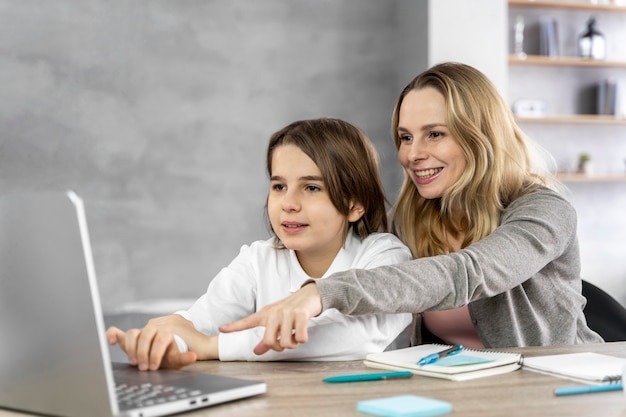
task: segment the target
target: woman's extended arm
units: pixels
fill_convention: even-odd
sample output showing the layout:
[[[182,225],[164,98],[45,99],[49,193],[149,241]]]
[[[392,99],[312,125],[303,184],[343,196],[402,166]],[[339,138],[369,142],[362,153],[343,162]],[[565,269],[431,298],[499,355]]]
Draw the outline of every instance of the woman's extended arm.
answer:
[[[369,270],[351,270],[338,273],[321,281],[316,285],[307,285],[291,296],[270,305],[249,317],[219,328],[225,332],[239,330],[257,326],[265,326],[265,337],[255,348],[255,353],[263,353],[269,349],[280,350],[294,347],[307,341],[307,324],[310,318],[331,307],[337,308],[345,314],[358,314],[412,312],[417,313],[431,309],[447,309],[459,307],[477,299],[493,297],[520,285],[556,258],[560,257],[575,240],[576,222],[575,212],[569,203],[554,192],[544,189],[532,193],[513,203],[503,217],[503,223],[495,233],[457,253],[415,260],[392,266],[384,266]]]

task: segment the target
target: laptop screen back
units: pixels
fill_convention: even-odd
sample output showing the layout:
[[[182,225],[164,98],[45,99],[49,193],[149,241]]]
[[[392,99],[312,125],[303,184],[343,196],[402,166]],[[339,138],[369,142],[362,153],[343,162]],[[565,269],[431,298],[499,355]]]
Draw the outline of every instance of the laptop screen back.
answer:
[[[69,416],[109,416],[117,414],[117,405],[110,400],[115,398],[103,323],[84,216],[80,200],[74,194],[54,193],[4,195],[0,200],[0,333],[3,339],[0,348],[0,406],[39,413]]]

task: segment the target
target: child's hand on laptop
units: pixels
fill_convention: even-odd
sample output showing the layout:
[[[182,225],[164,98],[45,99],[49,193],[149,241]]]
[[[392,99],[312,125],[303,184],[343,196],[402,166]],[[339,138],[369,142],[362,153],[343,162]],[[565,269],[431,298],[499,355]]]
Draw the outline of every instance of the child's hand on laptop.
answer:
[[[161,368],[177,369],[190,364],[199,359],[217,359],[217,337],[204,335],[196,330],[190,322],[179,315],[175,314],[167,316],[151,319],[143,329],[131,329],[125,332],[115,327],[110,327],[105,334],[110,345],[119,344],[120,348],[127,354],[130,364],[138,367],[139,370],[155,370]],[[190,351],[181,351],[175,339],[175,334],[190,346]],[[203,347],[203,352],[196,351],[193,347]]]

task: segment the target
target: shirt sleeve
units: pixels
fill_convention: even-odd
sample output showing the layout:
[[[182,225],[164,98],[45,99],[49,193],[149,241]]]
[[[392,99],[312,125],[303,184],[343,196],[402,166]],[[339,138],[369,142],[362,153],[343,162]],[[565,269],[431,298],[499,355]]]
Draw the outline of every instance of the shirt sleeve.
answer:
[[[511,204],[502,217],[501,223],[493,233],[464,249],[450,254],[416,259],[396,265],[384,266],[369,270],[360,269],[337,273],[317,283],[321,296],[323,309],[336,308],[346,314],[357,314],[405,312],[419,313],[424,311],[457,308],[479,299],[495,296],[523,283],[563,254],[576,240],[576,213],[571,204],[558,194],[548,189],[540,189],[520,198]]]
[[[256,304],[256,288],[255,279],[256,273],[250,261],[251,248],[245,244],[236,258],[216,275],[210,283],[206,292],[187,310],[175,312],[191,321],[197,330],[208,335],[216,335],[220,332],[217,327],[254,313]]]

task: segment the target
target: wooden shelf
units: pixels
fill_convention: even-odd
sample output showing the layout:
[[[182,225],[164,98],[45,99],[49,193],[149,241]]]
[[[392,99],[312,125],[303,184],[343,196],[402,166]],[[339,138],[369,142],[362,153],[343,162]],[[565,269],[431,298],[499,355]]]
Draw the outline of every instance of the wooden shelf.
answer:
[[[557,174],[557,180],[564,182],[626,182],[626,175],[597,175],[575,174]]]
[[[518,55],[512,54],[508,56],[508,66],[539,66],[561,68],[567,67],[572,68],[626,68],[626,61],[595,60],[572,56],[562,56],[554,57],[535,55]],[[593,13],[626,13],[626,5],[606,4],[594,4],[589,0],[564,0],[560,1],[536,0],[508,0],[508,8],[520,8],[551,9],[565,11]],[[626,116],[618,116],[583,114],[573,114],[571,115],[549,115],[542,117],[514,117],[518,123],[531,124],[595,125],[626,125]],[[626,184],[626,174],[601,174],[593,175],[573,173],[558,173],[555,178],[564,183],[605,183]]]
[[[582,2],[574,2],[544,1],[522,0],[509,0],[508,3],[510,7],[548,8],[553,9],[572,10],[593,11],[620,12],[626,13],[626,6],[620,6],[612,4],[592,4],[590,1],[586,3]]]
[[[509,64],[514,65],[550,66],[567,66],[590,67],[603,67],[626,68],[626,61],[595,60],[577,57],[568,57],[564,56],[560,57],[553,57],[538,55],[527,55],[523,57],[513,54],[508,57]]]
[[[518,123],[547,124],[626,124],[626,117],[621,117],[605,115],[581,115],[558,115],[539,117],[515,117]]]

